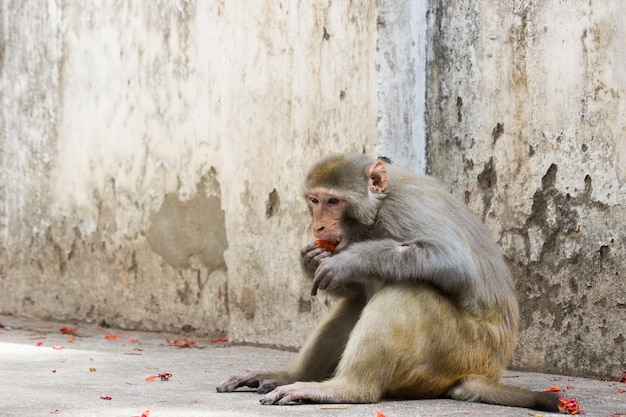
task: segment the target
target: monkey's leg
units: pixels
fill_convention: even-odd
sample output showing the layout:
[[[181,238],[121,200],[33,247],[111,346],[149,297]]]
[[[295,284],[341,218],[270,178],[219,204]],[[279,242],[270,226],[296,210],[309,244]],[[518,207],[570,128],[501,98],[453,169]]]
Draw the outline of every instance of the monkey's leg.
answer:
[[[262,404],[287,404],[303,402],[342,403],[373,403],[385,397],[409,399],[440,397],[465,375],[470,372],[488,375],[499,375],[501,365],[498,360],[490,360],[489,351],[476,335],[475,321],[429,285],[408,285],[383,286],[364,308],[359,321],[352,332],[334,377],[328,381],[296,383],[279,387],[261,399]]]
[[[274,372],[258,372],[237,376],[233,376],[217,387],[217,392],[229,392],[243,386],[258,388],[258,393],[267,393],[279,386],[299,381],[320,381],[330,377],[334,372],[347,343],[350,333],[358,320],[365,303],[364,301],[356,298],[340,300],[331,313],[314,331],[296,357],[288,366],[286,370]]]

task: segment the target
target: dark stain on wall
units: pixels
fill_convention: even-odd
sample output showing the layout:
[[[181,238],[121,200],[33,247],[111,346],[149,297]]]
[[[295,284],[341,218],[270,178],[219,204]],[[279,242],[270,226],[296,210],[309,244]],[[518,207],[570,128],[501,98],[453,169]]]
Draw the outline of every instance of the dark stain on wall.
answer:
[[[302,314],[306,313],[310,313],[312,308],[312,303],[310,299],[306,300],[302,297],[301,296],[298,302],[298,313]]]
[[[254,320],[256,312],[256,297],[255,290],[248,287],[243,287],[241,291],[238,303],[237,303],[239,308],[244,314],[245,318],[250,321]]]
[[[457,120],[460,124],[462,121],[462,111],[463,101],[461,97],[459,95],[456,100],[457,116]]]
[[[270,193],[268,197],[268,201],[266,203],[266,211],[265,215],[267,219],[271,218],[274,214],[275,215],[278,210],[280,206],[280,199],[278,193],[275,188]]]
[[[617,261],[612,254],[612,247],[617,244],[611,239],[590,252],[588,245],[572,246],[572,242],[580,242],[584,237],[581,227],[585,217],[593,211],[606,212],[609,208],[604,204],[592,198],[593,185],[591,175],[586,175],[584,179],[584,189],[574,196],[569,193],[560,191],[556,186],[558,170],[557,164],[551,164],[542,178],[541,187],[534,192],[531,212],[524,226],[517,231],[524,238],[528,262],[511,265],[514,275],[520,277],[516,282],[517,290],[520,295],[521,329],[533,328],[548,331],[557,338],[561,335],[584,345],[587,336],[596,330],[605,337],[612,325],[603,320],[605,325],[592,330],[587,324],[590,314],[602,316],[602,312],[615,307],[607,305],[607,297],[601,297],[603,283],[597,280],[611,271],[617,271]],[[593,354],[583,349],[574,349],[568,354],[577,359],[575,365],[563,363],[562,347],[550,341],[541,343],[546,360],[535,368],[529,362],[524,365],[525,369],[547,372],[557,372],[569,366],[571,373],[578,373],[572,368],[581,369],[591,368]],[[613,350],[623,347],[623,334],[613,338]],[[602,367],[597,362],[593,366],[597,369]],[[531,232],[536,236],[531,243]]]
[[[498,138],[501,137],[504,132],[504,124],[502,123],[497,123],[493,130],[492,129],[492,134],[493,144],[495,144]]]
[[[477,176],[477,188],[481,191],[484,209],[483,210],[483,221],[484,221],[492,206],[492,200],[497,183],[497,176],[493,162],[493,158],[489,158],[491,159],[485,164],[482,172]]]
[[[154,214],[147,236],[150,247],[171,265],[181,268],[189,268],[191,256],[197,256],[210,271],[225,269],[224,251],[228,248],[226,234],[224,213],[221,207],[220,197],[204,195],[204,189],[200,186],[200,192],[194,197],[187,201],[180,201],[177,194],[167,194],[158,212]]]

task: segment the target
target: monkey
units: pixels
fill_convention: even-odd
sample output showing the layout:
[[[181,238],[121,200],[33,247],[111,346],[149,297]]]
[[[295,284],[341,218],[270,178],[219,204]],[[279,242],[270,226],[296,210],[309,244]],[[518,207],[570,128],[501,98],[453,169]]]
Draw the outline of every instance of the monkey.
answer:
[[[420,399],[445,398],[558,412],[560,401],[556,393],[538,392],[501,385],[500,378],[512,355],[517,339],[519,311],[511,274],[500,249],[482,222],[461,202],[431,176],[412,173],[360,154],[333,154],[317,162],[306,175],[304,195],[312,216],[311,228],[315,238],[334,243],[334,252],[313,244],[301,248],[302,267],[312,279],[312,296],[324,291],[339,298],[333,310],[316,328],[293,361],[284,370],[275,372],[255,372],[229,378],[216,388],[218,392],[229,392],[244,386],[256,388],[264,405],[311,403],[373,403],[385,399]]]

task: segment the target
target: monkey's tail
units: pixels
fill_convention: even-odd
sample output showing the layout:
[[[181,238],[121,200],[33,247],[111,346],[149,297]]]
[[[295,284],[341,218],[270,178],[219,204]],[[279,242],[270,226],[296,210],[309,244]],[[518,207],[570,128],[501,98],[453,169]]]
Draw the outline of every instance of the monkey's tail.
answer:
[[[461,381],[447,392],[447,396],[450,398],[463,401],[480,402],[491,404],[527,408],[544,411],[558,412],[560,402],[558,394],[551,392],[538,392],[512,387],[504,386],[492,381],[485,377],[481,376],[470,376]]]

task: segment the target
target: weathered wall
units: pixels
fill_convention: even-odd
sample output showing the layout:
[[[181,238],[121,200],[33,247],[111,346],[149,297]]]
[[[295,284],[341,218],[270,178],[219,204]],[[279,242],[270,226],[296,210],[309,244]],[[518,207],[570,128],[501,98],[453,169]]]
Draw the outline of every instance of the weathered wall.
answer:
[[[617,373],[626,361],[624,257],[626,160],[625,122],[626,33],[622,25],[626,12],[620,2],[491,1],[424,3],[419,0],[340,2],[172,1],[152,2],[15,2],[0,0],[0,313],[100,322],[121,327],[226,334],[233,340],[297,347],[331,302],[322,295],[312,299],[299,269],[298,248],[310,239],[308,214],[299,194],[303,170],[316,158],[330,151],[351,150],[383,155],[403,164],[422,169],[420,88],[427,85],[426,118],[430,170],[484,219],[504,249],[515,274],[523,313],[523,327],[515,367],[572,373]],[[429,55],[425,81],[419,56],[426,50]],[[428,38],[420,22],[427,12]]]
[[[300,194],[303,171],[313,160],[331,151],[353,150],[374,153],[376,136],[376,10],[374,1],[334,2],[327,0],[304,2],[211,1],[113,2],[13,2],[0,0],[1,140],[0,191],[0,313],[102,322],[115,326],[161,330],[189,330],[209,334],[226,334],[233,340],[298,346],[313,323],[328,307],[324,296],[311,300],[309,284],[300,274],[298,248],[310,240],[308,212]]]
[[[573,2],[518,0],[499,2],[483,0],[472,2],[432,1],[429,13],[429,47],[427,109],[430,172],[439,177],[487,223],[505,251],[516,278],[522,313],[522,331],[514,366],[545,371],[587,374],[620,374],[626,361],[626,247],[626,54],[626,2]]]
[[[388,156],[395,163],[423,173],[426,169],[424,112],[425,108],[426,58],[426,3],[422,0],[378,0],[377,33],[378,39],[377,58],[378,82],[377,89],[378,109],[377,132],[377,156]]]

